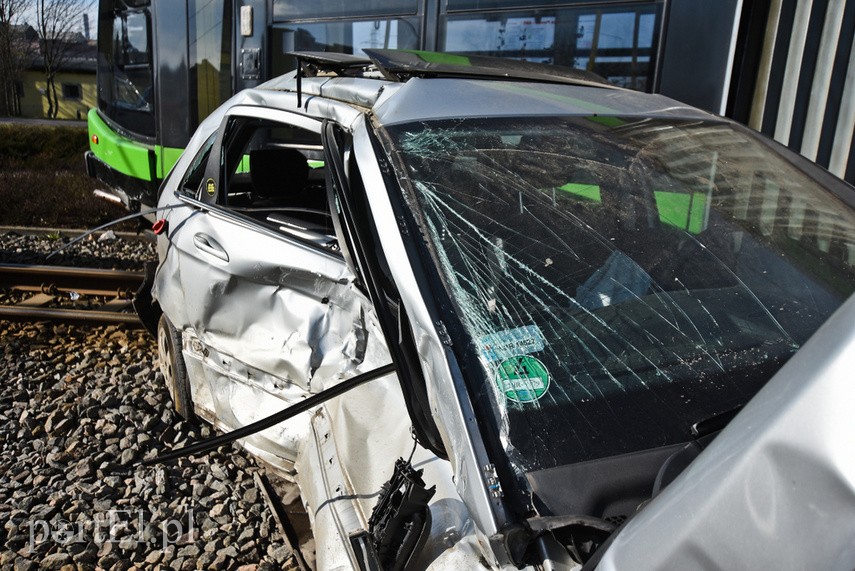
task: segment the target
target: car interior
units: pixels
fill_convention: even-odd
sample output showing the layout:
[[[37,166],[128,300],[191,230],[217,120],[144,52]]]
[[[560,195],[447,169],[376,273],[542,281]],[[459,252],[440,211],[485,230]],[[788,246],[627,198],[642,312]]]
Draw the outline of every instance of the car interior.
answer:
[[[215,202],[227,210],[249,218],[267,228],[334,251],[338,248],[327,198],[322,146],[319,134],[305,129],[255,118],[234,117],[226,127],[219,171],[221,180]],[[199,153],[181,186],[184,191],[198,197],[201,193],[206,168],[217,137],[212,137]]]
[[[324,246],[331,246],[335,239],[327,198],[320,136],[310,131],[257,119],[236,119],[231,135],[227,140],[225,153],[226,190],[223,200],[229,209],[245,214],[264,225],[281,232]]]

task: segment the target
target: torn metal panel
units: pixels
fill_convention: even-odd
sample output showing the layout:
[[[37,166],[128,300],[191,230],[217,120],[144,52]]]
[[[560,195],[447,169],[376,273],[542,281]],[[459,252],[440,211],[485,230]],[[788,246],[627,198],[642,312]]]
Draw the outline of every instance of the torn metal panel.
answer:
[[[306,392],[297,385],[286,383],[271,374],[250,367],[205,345],[190,331],[184,331],[183,336],[183,355],[188,368],[193,367],[195,374],[191,376],[191,393],[197,414],[227,432],[269,416],[303,399]],[[255,451],[265,451],[261,455],[265,460],[290,473],[301,441],[308,433],[308,414],[303,414],[294,419],[281,423],[242,440],[242,445]]]
[[[612,544],[597,569],[604,570],[638,568],[654,570],[682,568],[741,569],[852,569],[855,565],[855,464],[851,436],[855,431],[855,419],[851,405],[855,400],[852,372],[855,367],[855,335],[851,329],[855,318],[855,299],[850,299],[797,353],[690,466],[623,529]]]
[[[190,371],[191,394],[201,416],[228,431],[271,414],[300,399],[307,391],[318,392],[343,379],[388,362],[388,352],[382,337],[375,328],[372,305],[353,284],[353,279],[340,257],[295,242],[248,230],[230,221],[201,214],[188,208],[170,212],[170,241],[161,243],[165,251],[157,279],[160,305],[184,333],[184,357]],[[295,419],[249,438],[244,445],[260,452],[268,462],[290,472],[300,440],[307,435],[307,420]],[[241,256],[229,256],[229,262],[216,260],[196,248],[193,238],[201,233],[225,252],[242,252]]]
[[[348,77],[338,77],[334,79],[327,77],[303,77],[301,81],[301,90],[304,97],[313,95],[367,108],[372,107],[381,95],[388,82],[371,79]],[[292,73],[275,78],[261,85],[258,89],[264,92],[273,91],[296,92],[296,74]]]
[[[347,538],[352,534],[367,527],[355,501],[356,494],[348,480],[339,457],[339,449],[331,432],[331,419],[323,406],[311,418],[311,431],[299,454],[296,480],[301,490],[301,498],[312,522],[313,536],[315,540],[316,569],[359,569],[347,542]]]
[[[172,228],[181,227],[181,231],[172,233],[174,250],[165,258],[157,280],[179,277],[185,288],[159,286],[161,305],[188,317],[175,325],[193,330],[205,346],[223,350],[235,360],[306,389],[319,390],[311,386],[314,379],[329,379],[356,370],[373,346],[367,341],[364,321],[366,311],[371,311],[370,303],[352,283],[352,276],[341,259],[282,238],[278,239],[246,230],[227,221],[210,217],[190,216],[183,221],[169,220]],[[194,239],[200,233],[227,252],[243,252],[226,263],[213,262],[205,252],[197,249]],[[195,293],[193,297],[184,296],[184,291]],[[245,242],[249,235],[255,244]]]
[[[395,458],[407,458],[413,450],[410,422],[397,378],[392,376],[362,386],[346,395],[330,401],[312,418],[312,434],[301,449],[296,465],[297,479],[307,511],[311,515],[318,556],[318,567],[322,569],[353,565],[349,545],[344,541],[351,533],[368,528],[368,521],[383,485],[390,478]],[[476,528],[463,501],[455,488],[451,464],[418,447],[413,458],[413,468],[425,471],[423,477],[427,486],[436,486],[437,490],[430,502],[431,524],[429,535],[414,564],[413,569],[452,569],[445,563],[437,565],[433,561],[492,560],[487,540]],[[475,549],[484,549],[476,557]]]

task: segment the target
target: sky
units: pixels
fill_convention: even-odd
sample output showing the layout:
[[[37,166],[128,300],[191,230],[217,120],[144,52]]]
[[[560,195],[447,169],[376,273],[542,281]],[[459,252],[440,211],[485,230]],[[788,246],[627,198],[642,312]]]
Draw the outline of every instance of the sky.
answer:
[[[86,11],[89,17],[89,38],[93,40],[97,38],[97,27],[98,1],[82,0],[82,4],[92,4]],[[35,2],[29,2],[22,14],[21,22],[35,26],[36,19],[35,14]],[[84,33],[84,28],[83,19],[81,15],[67,31]]]

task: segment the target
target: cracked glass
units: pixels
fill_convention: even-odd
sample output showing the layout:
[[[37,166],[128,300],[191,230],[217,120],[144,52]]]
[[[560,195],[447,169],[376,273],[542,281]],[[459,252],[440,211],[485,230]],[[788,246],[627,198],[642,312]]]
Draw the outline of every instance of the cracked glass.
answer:
[[[741,407],[764,384],[855,289],[855,219],[852,209],[783,156],[728,123],[592,116],[567,118],[510,118],[431,121],[387,127],[399,180],[455,312],[454,345],[479,365],[466,369],[475,399],[488,399],[503,446],[515,468],[526,472],[689,441],[691,425]]]

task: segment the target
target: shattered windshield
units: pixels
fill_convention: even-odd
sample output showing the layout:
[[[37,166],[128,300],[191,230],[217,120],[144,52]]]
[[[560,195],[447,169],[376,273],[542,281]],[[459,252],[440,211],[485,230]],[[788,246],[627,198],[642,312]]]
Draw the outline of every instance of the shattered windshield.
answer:
[[[855,289],[855,220],[852,209],[768,147],[725,123],[592,116],[567,118],[445,120],[388,127],[405,192],[460,322],[451,328],[455,348],[464,347],[473,366],[466,371],[475,400],[489,401],[493,424],[514,467],[530,471],[688,441],[692,425],[743,405]]]

